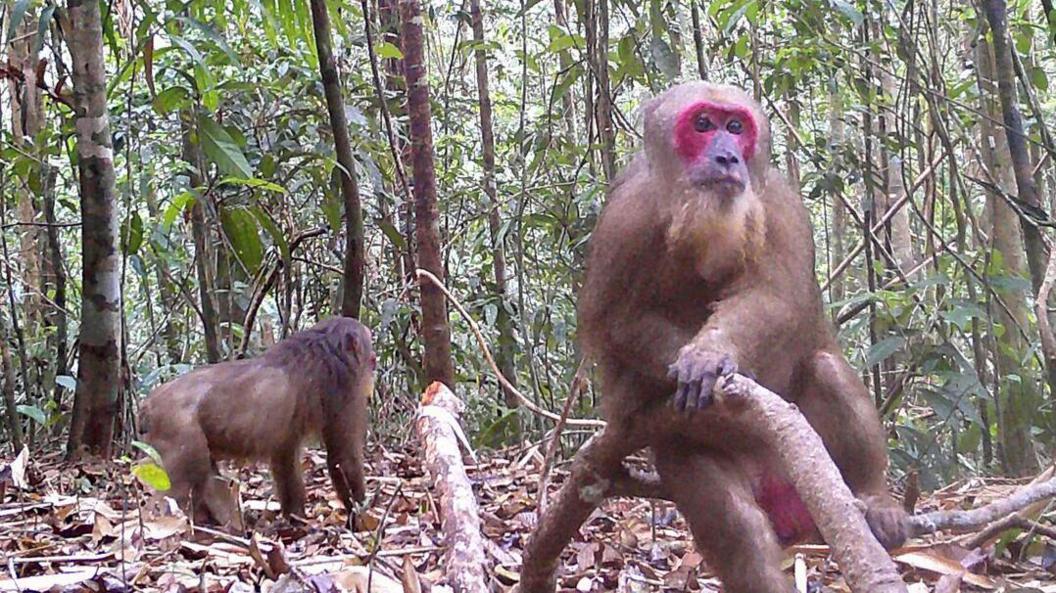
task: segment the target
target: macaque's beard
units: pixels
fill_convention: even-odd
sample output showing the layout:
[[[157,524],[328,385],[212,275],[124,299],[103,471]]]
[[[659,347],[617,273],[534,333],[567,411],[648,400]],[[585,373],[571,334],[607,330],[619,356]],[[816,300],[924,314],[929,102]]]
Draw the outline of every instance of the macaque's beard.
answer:
[[[704,191],[690,191],[685,199],[674,211],[667,235],[667,249],[678,257],[688,259],[698,274],[707,279],[714,280],[729,273],[742,271],[746,264],[754,260],[762,247],[765,237],[765,212],[759,199],[749,185],[740,195],[733,197],[719,197]]]

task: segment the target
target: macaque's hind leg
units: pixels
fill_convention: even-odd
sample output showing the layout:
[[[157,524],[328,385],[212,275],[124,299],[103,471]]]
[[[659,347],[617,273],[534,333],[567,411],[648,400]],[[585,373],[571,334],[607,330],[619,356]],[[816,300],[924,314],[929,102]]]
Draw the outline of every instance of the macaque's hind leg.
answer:
[[[578,531],[582,524],[609,494],[613,478],[622,471],[621,463],[626,456],[638,449],[633,440],[610,424],[585,445],[576,455],[572,463],[569,477],[538,523],[525,547],[521,572],[520,593],[553,593],[555,585],[554,579],[561,553]]]
[[[275,484],[277,497],[280,503],[284,515],[303,517],[306,500],[306,494],[301,469],[299,444],[292,444],[285,447],[281,447],[272,455],[271,464],[271,470]]]
[[[888,549],[900,546],[907,537],[906,513],[890,497],[886,484],[887,453],[885,445],[886,441],[881,422],[867,389],[855,371],[840,354],[821,350],[808,361],[801,380],[797,405],[818,433],[849,487],[866,505],[866,519],[879,542]]]
[[[711,568],[717,572],[727,593],[785,593],[792,590],[791,581],[781,571],[782,551],[772,527],[765,513],[757,504],[746,475],[735,466],[736,459],[722,459],[701,453],[686,453],[686,446],[654,447],[657,468],[661,479],[674,498],[677,507],[688,522],[696,544]]]

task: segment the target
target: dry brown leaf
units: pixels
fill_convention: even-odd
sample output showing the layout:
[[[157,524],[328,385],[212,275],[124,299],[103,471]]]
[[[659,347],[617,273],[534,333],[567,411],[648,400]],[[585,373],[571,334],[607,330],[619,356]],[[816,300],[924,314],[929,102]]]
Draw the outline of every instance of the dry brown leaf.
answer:
[[[990,590],[996,589],[997,585],[988,577],[967,572],[960,563],[938,555],[924,551],[916,551],[897,555],[893,558],[898,562],[905,564],[917,569],[940,575],[963,575],[963,581],[974,586]]]

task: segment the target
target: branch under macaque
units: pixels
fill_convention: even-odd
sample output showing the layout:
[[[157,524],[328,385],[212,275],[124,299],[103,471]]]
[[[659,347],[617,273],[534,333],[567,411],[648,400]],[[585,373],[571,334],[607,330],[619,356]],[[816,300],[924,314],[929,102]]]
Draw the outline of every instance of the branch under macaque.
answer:
[[[994,522],[1005,519],[1031,505],[1056,496],[1056,476],[1048,480],[1027,485],[1010,496],[973,509],[965,510],[951,510],[935,511],[911,516],[908,521],[910,536],[915,537],[941,531],[970,532],[984,528]]]
[[[838,469],[827,452],[821,439],[795,405],[746,377],[734,374],[720,379],[715,388],[716,403],[732,413],[752,415],[752,422],[763,428],[758,432],[779,458],[784,470],[813,518],[822,536],[829,545],[851,590],[857,592],[882,593],[906,592],[907,588],[891,558],[870,531],[860,502],[846,485]]]

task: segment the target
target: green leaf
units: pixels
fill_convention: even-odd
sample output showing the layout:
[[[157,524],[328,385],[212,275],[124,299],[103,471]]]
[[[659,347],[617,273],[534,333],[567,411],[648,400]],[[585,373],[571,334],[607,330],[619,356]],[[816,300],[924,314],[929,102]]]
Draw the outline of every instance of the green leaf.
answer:
[[[1045,69],[1038,67],[1034,67],[1031,72],[1031,81],[1034,87],[1043,92],[1047,91],[1049,87],[1049,83]]]
[[[156,463],[160,465],[162,464],[161,456],[155,448],[149,444],[145,442],[137,440],[132,440],[131,444],[134,448],[138,449],[152,459]]]
[[[236,185],[256,189],[260,189],[286,195],[287,190],[282,186],[272,182],[257,178],[226,177],[219,183],[222,185]]]
[[[175,197],[166,209],[162,217],[162,228],[167,232],[171,227],[176,217],[192,206],[197,198],[193,192],[187,191],[180,194]]]
[[[860,26],[864,21],[864,15],[852,4],[844,0],[831,0],[833,7],[856,26]]]
[[[375,50],[378,57],[385,59],[403,59],[404,55],[402,51],[392,43],[384,41],[376,46]]]
[[[288,266],[291,259],[291,254],[288,242],[285,235],[267,212],[258,206],[254,206],[250,209],[259,223],[268,233],[272,238],[274,244],[278,246],[281,255],[285,264]]]
[[[135,466],[132,470],[132,474],[144,485],[161,492],[168,491],[171,487],[171,482],[165,470],[158,464],[152,462],[148,462]]]
[[[263,259],[263,248],[256,219],[246,207],[226,207],[221,209],[221,224],[224,232],[231,243],[237,257],[251,274],[256,273]]]
[[[199,139],[204,152],[225,174],[240,178],[252,178],[252,168],[230,134],[217,122],[205,114],[199,114],[198,121]]]
[[[158,114],[163,115],[167,115],[186,103],[190,98],[190,94],[184,87],[176,86],[164,90],[157,94],[153,102],[153,107]]]
[[[36,406],[26,405],[19,405],[15,408],[19,413],[30,418],[40,425],[46,425],[47,419],[45,412],[40,408]]]
[[[904,346],[905,342],[904,338],[897,336],[893,336],[884,339],[878,342],[871,347],[866,357],[865,366],[871,367],[887,359]]]
[[[42,12],[38,24],[38,29],[33,46],[33,54],[39,54],[43,47],[45,37],[48,31],[56,6],[50,3]]]
[[[668,80],[672,80],[680,74],[680,67],[678,57],[667,43],[656,34],[651,38],[650,48],[653,60]]]
[[[138,212],[134,210],[124,226],[122,234],[122,242],[124,246],[124,254],[129,256],[135,254],[143,243],[144,231],[144,224]]]
[[[405,238],[403,236],[400,232],[391,222],[384,219],[376,219],[375,224],[397,249],[403,250],[406,244]]]
[[[5,42],[8,43],[14,38],[29,6],[29,0],[19,0],[14,6],[10,14],[10,20]]]

